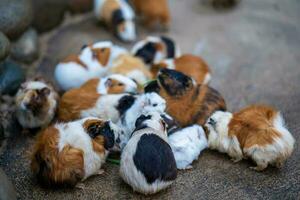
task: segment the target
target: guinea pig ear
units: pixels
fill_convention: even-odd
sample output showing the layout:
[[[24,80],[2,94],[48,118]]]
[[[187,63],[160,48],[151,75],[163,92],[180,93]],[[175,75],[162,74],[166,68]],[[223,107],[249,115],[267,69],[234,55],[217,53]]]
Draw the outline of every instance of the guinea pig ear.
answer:
[[[81,47],[80,51],[81,50],[82,51],[84,49],[89,45],[85,44]]]
[[[112,79],[108,78],[105,82],[105,87],[107,87],[107,88],[112,86],[112,82],[113,84]]]
[[[136,121],[135,124],[136,129],[141,129],[139,128],[146,126],[142,124],[144,123],[143,122],[146,120],[151,119],[151,116],[149,115],[146,116],[142,114],[142,115],[139,116]]]
[[[168,127],[168,125],[162,118],[161,123],[163,127],[163,130],[166,131]]]
[[[149,93],[154,92],[159,93],[160,88],[158,84],[158,82],[159,81],[155,80],[150,82],[144,87],[144,92],[147,93]]]
[[[51,91],[48,87],[45,87],[39,90],[39,94],[41,94],[45,96],[49,95]]]

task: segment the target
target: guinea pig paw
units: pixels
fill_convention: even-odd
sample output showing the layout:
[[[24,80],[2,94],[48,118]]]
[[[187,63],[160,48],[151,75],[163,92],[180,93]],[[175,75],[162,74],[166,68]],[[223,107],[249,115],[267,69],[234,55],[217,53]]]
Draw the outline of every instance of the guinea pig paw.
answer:
[[[193,169],[193,166],[191,165],[189,165],[185,167],[184,170],[189,170]]]
[[[242,160],[242,158],[231,158],[231,161],[234,163],[236,163]]]
[[[249,167],[249,168],[258,172],[260,172],[264,170],[267,166],[261,165],[259,165],[255,167]]]
[[[100,175],[101,175],[105,173],[106,172],[102,169],[99,169],[97,173],[95,174]]]
[[[75,188],[83,190],[85,189],[85,184],[83,183],[77,183],[75,187]]]

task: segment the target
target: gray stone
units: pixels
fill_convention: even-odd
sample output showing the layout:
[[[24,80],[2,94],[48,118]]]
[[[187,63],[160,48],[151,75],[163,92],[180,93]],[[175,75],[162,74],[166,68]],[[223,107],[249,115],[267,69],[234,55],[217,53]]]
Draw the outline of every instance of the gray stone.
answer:
[[[1,0],[0,3],[0,31],[1,31],[7,35],[10,39],[14,39],[21,35],[31,23],[33,15],[32,8],[31,0]]]
[[[8,60],[7,60],[0,64],[0,94],[5,94],[14,95],[17,91],[21,83],[24,81],[25,77],[24,71],[21,69],[19,65],[12,61]]]
[[[21,62],[30,63],[37,59],[39,54],[39,50],[38,35],[35,29],[28,29],[12,46],[11,55],[14,59]]]
[[[62,21],[64,17],[64,14],[67,8],[67,4],[65,0],[32,0],[34,9],[34,14],[33,25],[37,30],[39,32],[43,32],[48,31],[59,25]]]
[[[16,197],[16,193],[13,185],[6,175],[4,171],[0,168],[0,182],[1,180],[0,188],[0,199],[3,200],[12,200],[17,199]]]
[[[1,32],[0,33],[0,61],[6,58],[9,52],[10,48],[10,42],[6,36]]]

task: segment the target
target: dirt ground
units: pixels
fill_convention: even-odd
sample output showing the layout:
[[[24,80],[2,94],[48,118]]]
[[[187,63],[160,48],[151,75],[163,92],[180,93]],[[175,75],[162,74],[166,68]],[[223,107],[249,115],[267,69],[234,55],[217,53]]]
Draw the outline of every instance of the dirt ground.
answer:
[[[198,160],[193,163],[193,169],[179,172],[178,178],[172,187],[153,196],[146,197],[133,192],[121,179],[118,174],[118,165],[105,164],[105,175],[89,178],[85,183],[86,189],[62,190],[48,190],[40,188],[30,173],[28,154],[34,137],[17,133],[7,143],[7,148],[0,157],[0,165],[16,187],[18,198],[23,199],[113,199],[220,199],[300,199],[300,150],[299,146],[300,138],[299,118],[300,106],[300,22],[300,0],[243,0],[235,9],[224,11],[215,11],[202,5],[200,0],[170,0],[170,4],[173,18],[171,28],[167,34],[174,38],[181,47],[183,53],[194,53],[201,56],[208,62],[212,69],[212,86],[220,91],[225,97],[229,110],[235,111],[246,105],[254,103],[263,103],[272,105],[281,110],[286,120],[287,125],[297,141],[293,155],[286,163],[282,169],[270,168],[261,174],[248,168],[254,164],[249,161],[244,161],[234,164],[227,156],[214,151],[206,150],[202,153]],[[91,13],[74,18],[69,16],[65,23],[57,29],[41,37],[43,53],[42,57],[36,64],[34,69],[51,80],[55,64],[66,55],[78,52],[83,44],[100,40],[111,39],[115,41],[112,35],[96,23]],[[141,38],[149,34],[161,34],[156,32],[150,33],[139,26],[139,37]],[[131,48],[132,44],[123,44]]]

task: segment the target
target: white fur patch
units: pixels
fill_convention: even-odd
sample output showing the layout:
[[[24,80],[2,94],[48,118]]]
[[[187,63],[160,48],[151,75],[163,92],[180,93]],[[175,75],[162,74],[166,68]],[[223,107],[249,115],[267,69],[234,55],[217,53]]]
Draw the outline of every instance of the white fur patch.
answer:
[[[210,82],[211,78],[211,74],[209,73],[208,72],[205,76],[203,83],[204,84],[208,84]]]

